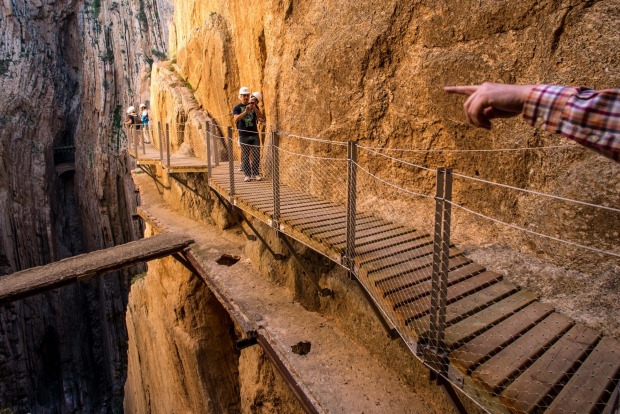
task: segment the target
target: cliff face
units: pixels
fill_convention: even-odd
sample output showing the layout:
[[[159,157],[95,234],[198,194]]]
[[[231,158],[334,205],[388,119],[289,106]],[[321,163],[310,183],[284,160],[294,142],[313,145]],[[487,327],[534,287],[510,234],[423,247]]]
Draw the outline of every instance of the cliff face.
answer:
[[[125,139],[121,127],[125,107],[148,96],[150,64],[165,48],[155,1],[146,0],[131,4],[100,0],[85,3],[72,0],[45,2],[37,0],[18,0],[0,4],[0,125],[0,275],[135,239],[142,231],[130,217],[136,198],[122,151]],[[82,283],[11,304],[0,310],[0,408],[10,408],[16,412],[87,412],[120,410],[125,376],[127,333],[123,322],[128,292],[128,274],[123,272],[98,280]]]
[[[620,54],[618,33],[608,29],[618,25],[620,1],[581,1],[577,0],[508,2],[410,1],[313,3],[292,1],[258,1],[242,4],[211,1],[177,1],[170,42],[171,56],[176,58],[176,70],[195,91],[196,100],[220,124],[229,125],[240,85],[263,91],[267,128],[305,136],[342,141],[357,140],[361,145],[379,148],[433,150],[425,153],[392,151],[387,154],[430,168],[452,167],[457,173],[597,204],[619,205],[618,164],[577,146],[533,151],[467,152],[434,152],[440,149],[456,150],[567,146],[568,140],[534,130],[519,119],[496,122],[492,131],[481,131],[466,125],[462,109],[463,98],[443,93],[442,86],[490,81],[514,83],[556,83],[605,88],[618,86]],[[564,239],[609,250],[617,244],[617,232],[609,231],[609,223],[620,226],[618,215],[457,178],[454,184],[454,198],[458,203],[486,215],[543,233],[559,235]],[[525,252],[558,252],[557,263],[572,255],[587,270],[584,251],[553,243],[456,211],[455,235],[463,243],[480,244],[494,238]],[[393,219],[421,220],[404,213],[416,209],[428,217],[427,203],[414,199],[403,203],[402,196],[372,181],[362,184],[360,206]],[[430,194],[435,184],[432,177],[415,169],[394,168],[388,160],[361,153],[365,167],[382,178],[414,191]],[[392,212],[376,200],[391,200]],[[320,179],[308,171],[310,186]],[[288,146],[305,145],[289,139]]]
[[[338,141],[357,140],[361,145],[396,150],[430,150],[423,154],[398,151],[387,153],[429,168],[447,166],[464,175],[608,206],[620,205],[619,165],[578,146],[555,148],[570,144],[560,137],[532,129],[519,119],[496,122],[492,131],[480,131],[465,124],[461,99],[442,92],[444,85],[481,83],[485,81],[585,85],[596,88],[617,87],[620,76],[620,34],[613,30],[620,22],[620,1],[587,1],[583,0],[502,2],[495,1],[329,1],[320,2],[274,1],[230,2],[189,0],[176,2],[169,42],[170,61],[153,67],[151,94],[154,118],[165,122],[203,124],[206,113],[223,127],[233,124],[231,114],[240,85],[262,91],[268,128],[300,135]],[[617,297],[618,262],[511,230],[457,211],[453,219],[454,240],[486,267],[499,269],[510,278],[526,275],[516,282],[551,296],[554,305],[578,318],[593,309],[610,314],[594,322],[618,335],[613,299],[607,302],[604,296]],[[620,217],[604,211],[562,203],[463,180],[454,180],[454,199],[460,204],[481,213],[531,230],[617,252]],[[391,361],[385,354],[377,332],[355,326],[358,319],[369,318],[367,311],[354,310],[359,303],[347,298],[325,303],[295,284],[300,272],[280,273],[269,267],[268,253],[248,244],[246,251],[265,277],[294,288],[295,296],[305,307],[331,314],[384,361],[412,384],[419,384],[403,351]],[[130,347],[130,407],[154,406],[154,390],[190,388],[171,377],[168,383],[148,375],[138,379],[138,360],[157,360],[138,337],[156,338],[159,330],[167,332],[161,346],[178,348],[186,329],[170,333],[166,324],[147,332],[151,319],[140,320],[141,313],[159,306],[160,299],[147,298],[147,290],[159,288],[147,280],[133,296],[127,323],[135,329]],[[396,222],[426,226],[432,217],[432,204],[406,197],[372,181],[363,182],[357,206]],[[202,174],[186,174],[184,186],[174,181],[163,196],[190,216],[227,227],[217,200],[211,199]],[[365,157],[367,168],[387,181],[427,195],[434,190],[433,176],[411,169],[400,168],[386,159]],[[322,176],[308,171],[301,185],[321,191],[323,196],[342,201],[343,189],[321,183]],[[289,139],[287,149],[323,155],[321,147]],[[547,147],[537,151],[463,152],[434,152],[440,149],[458,150],[521,149],[530,147]],[[573,308],[569,298],[582,295],[586,288],[593,296]],[[168,295],[166,303],[179,308],[185,299]],[[202,387],[212,392],[204,378],[196,378]],[[187,290],[186,281],[178,281],[180,290]],[[190,346],[182,343],[183,355]],[[591,273],[585,276],[574,269]]]

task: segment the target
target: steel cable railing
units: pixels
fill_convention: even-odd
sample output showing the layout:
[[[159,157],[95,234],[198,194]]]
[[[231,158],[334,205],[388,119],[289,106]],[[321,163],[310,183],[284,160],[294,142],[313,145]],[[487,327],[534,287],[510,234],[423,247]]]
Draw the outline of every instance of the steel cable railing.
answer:
[[[593,369],[593,387],[603,394],[592,396],[594,406],[606,403],[618,380],[618,371],[605,376],[604,369],[590,361],[613,354],[616,345],[593,331],[554,312],[553,308],[536,300],[536,296],[505,280],[503,276],[473,262],[450,240],[454,232],[453,213],[457,210],[525,234],[615,258],[620,257],[617,247],[599,248],[535,231],[476,210],[479,203],[471,203],[460,190],[465,187],[459,182],[454,202],[451,192],[452,178],[541,198],[613,214],[619,213],[620,209],[458,174],[446,169],[435,169],[387,155],[379,149],[348,143],[274,132],[264,135],[264,146],[238,143],[231,128],[224,137],[212,124],[198,131],[187,125],[172,129],[168,153],[177,151],[187,142],[195,156],[202,152],[212,168],[226,162],[231,202],[254,184],[249,180],[244,188],[243,175],[260,176],[270,193],[259,196],[270,219],[266,223],[285,233],[291,228],[306,235],[298,241],[315,248],[319,245],[341,254],[341,264],[359,280],[388,327],[396,330],[416,355],[428,366],[460,388],[484,409],[495,412],[506,406],[526,412],[556,407],[565,392],[561,389],[577,384],[580,370]],[[237,171],[242,157],[258,164],[258,171]],[[464,377],[473,378],[473,383],[465,383]],[[619,364],[617,355],[612,364]],[[549,150],[561,147],[544,147]]]

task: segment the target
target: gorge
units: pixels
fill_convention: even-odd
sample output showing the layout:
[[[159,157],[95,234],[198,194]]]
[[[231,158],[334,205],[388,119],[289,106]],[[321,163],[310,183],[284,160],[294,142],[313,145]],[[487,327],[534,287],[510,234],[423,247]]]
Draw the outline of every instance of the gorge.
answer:
[[[472,129],[463,120],[461,99],[441,92],[444,85],[496,82],[586,85],[595,88],[617,87],[620,74],[619,0],[469,1],[306,2],[274,0],[247,2],[143,0],[134,3],[121,0],[11,0],[0,5],[0,91],[0,275],[132,241],[157,231],[156,221],[134,216],[143,202],[166,218],[174,213],[195,221],[214,250],[226,247],[242,260],[214,277],[250,272],[265,295],[294,303],[290,311],[316,323],[294,338],[313,342],[310,332],[332,329],[364,357],[347,361],[349,367],[363,366],[383,381],[359,377],[354,384],[364,389],[355,399],[374,398],[363,411],[402,412],[417,406],[419,412],[445,412],[453,409],[447,396],[427,379],[427,371],[402,343],[388,340],[359,287],[338,266],[301,244],[295,244],[309,269],[290,259],[276,264],[261,243],[244,239],[221,201],[210,191],[205,173],[180,173],[159,185],[136,167],[128,152],[128,131],[122,124],[127,106],[147,102],[153,122],[202,125],[211,118],[225,136],[240,86],[263,92],[267,130],[331,141],[355,140],[362,146],[387,149],[412,163],[431,168],[448,166],[461,174],[615,208],[620,206],[619,164],[548,133],[533,129],[520,120],[499,121],[490,132]],[[244,333],[210,287],[170,257],[19,301],[0,308],[0,408],[20,412],[302,412],[298,402],[262,348],[234,349]],[[453,241],[473,259],[539,295],[561,313],[611,337],[620,336],[619,259],[517,232],[464,214],[455,215]],[[455,182],[454,195],[465,207],[539,232],[618,254],[620,214],[567,204],[469,182]],[[368,197],[358,201],[358,207],[398,224],[427,227],[429,204],[366,185]],[[410,174],[388,161],[369,163],[369,172],[429,193],[435,184],[426,174]],[[321,187],[320,176],[307,176],[305,185],[332,201],[342,197],[337,188]],[[72,168],[59,172],[53,156],[65,147],[74,153]],[[332,299],[318,296],[306,277],[309,272],[335,293]],[[252,220],[271,245],[287,251],[263,223]],[[535,148],[544,150],[492,152],[434,152],[441,151]],[[301,153],[310,147],[299,140],[287,149]],[[205,150],[201,134],[191,144],[197,153]],[[386,397],[381,387],[392,383],[395,395]],[[192,225],[178,219],[183,231],[192,232]],[[259,317],[271,319],[277,307]],[[318,380],[310,390],[322,390]],[[172,142],[176,152],[184,143]]]

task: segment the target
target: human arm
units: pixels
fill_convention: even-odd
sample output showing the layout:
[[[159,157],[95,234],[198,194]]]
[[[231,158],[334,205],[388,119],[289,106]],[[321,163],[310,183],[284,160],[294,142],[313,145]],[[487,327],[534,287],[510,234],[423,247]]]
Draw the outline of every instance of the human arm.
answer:
[[[445,92],[469,95],[464,105],[465,114],[468,122],[478,127],[491,129],[491,119],[513,117],[522,113],[523,107],[528,96],[534,85],[511,85],[492,83],[483,83],[482,85],[460,86],[452,86],[444,88]]]
[[[486,83],[478,86],[460,86],[444,88],[447,92],[465,94],[469,96],[464,106],[467,120],[476,126],[490,128],[492,118],[516,116],[521,113],[529,124],[564,136],[615,160],[620,160],[620,89],[611,89],[598,91],[590,89],[548,85],[509,85]]]
[[[258,106],[259,105],[254,105],[254,112],[256,113],[258,121],[263,121],[264,123],[264,115]]]
[[[247,105],[243,106],[239,105],[233,109],[233,121],[235,124],[241,119],[246,116],[250,109],[249,106],[251,105]]]
[[[567,138],[575,141],[617,161],[620,161],[620,89],[594,90],[590,89],[549,85],[538,85],[531,92],[524,106],[523,113],[524,118],[530,125],[541,128],[554,133],[558,133]]]

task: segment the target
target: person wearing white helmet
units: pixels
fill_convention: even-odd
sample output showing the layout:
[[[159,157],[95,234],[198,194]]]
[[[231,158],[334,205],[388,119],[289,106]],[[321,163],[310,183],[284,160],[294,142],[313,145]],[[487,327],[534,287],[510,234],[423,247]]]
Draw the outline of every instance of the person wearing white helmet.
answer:
[[[141,110],[140,119],[145,143],[150,143],[150,139],[149,118],[148,111],[145,103],[140,104],[140,112]]]
[[[127,116],[125,121],[124,124],[130,126],[130,128],[133,128],[140,129],[140,123],[134,106],[129,106],[127,110]]]
[[[233,119],[238,131],[241,148],[241,168],[245,175],[244,181],[256,180],[259,181],[263,178],[259,175],[260,153],[260,144],[257,124],[259,119],[263,117],[263,113],[254,103],[250,102],[250,89],[247,87],[241,87],[239,91],[239,96],[240,103],[233,108]]]

